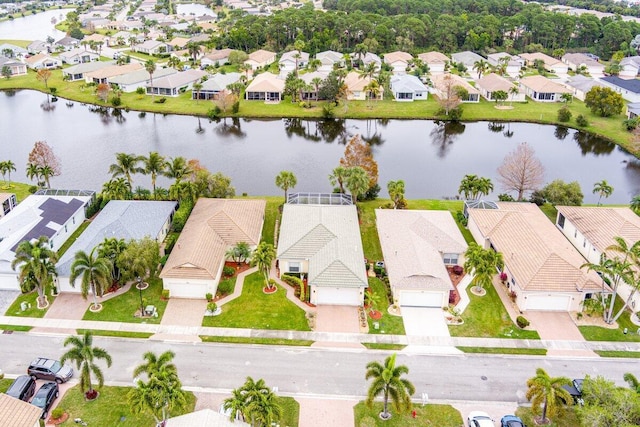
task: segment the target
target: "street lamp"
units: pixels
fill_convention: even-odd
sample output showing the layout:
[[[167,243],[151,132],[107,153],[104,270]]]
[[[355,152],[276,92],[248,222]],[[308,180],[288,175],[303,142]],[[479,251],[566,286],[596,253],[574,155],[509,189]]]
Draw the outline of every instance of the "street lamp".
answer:
[[[136,287],[139,291],[140,299],[140,306],[141,310],[140,313],[140,317],[144,317],[144,308],[142,296],[142,291],[148,288],[148,286],[149,286],[147,282],[143,282],[141,277],[139,275],[137,278],[137,282]]]

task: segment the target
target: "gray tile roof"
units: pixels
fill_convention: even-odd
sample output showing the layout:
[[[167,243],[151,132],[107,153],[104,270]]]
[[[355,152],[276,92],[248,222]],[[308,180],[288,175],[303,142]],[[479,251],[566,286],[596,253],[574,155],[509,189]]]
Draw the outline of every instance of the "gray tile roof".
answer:
[[[228,85],[238,82],[240,80],[241,74],[236,72],[230,72],[232,73],[223,74],[219,73],[212,76],[207,81],[202,84],[202,91],[221,91],[226,89]]]
[[[112,83],[124,85],[146,82],[150,80],[150,76],[146,69],[142,69],[123,74],[110,78],[109,77],[109,82]],[[170,67],[165,68],[161,68],[155,71],[153,75],[153,79],[159,78],[177,73],[178,71]]]

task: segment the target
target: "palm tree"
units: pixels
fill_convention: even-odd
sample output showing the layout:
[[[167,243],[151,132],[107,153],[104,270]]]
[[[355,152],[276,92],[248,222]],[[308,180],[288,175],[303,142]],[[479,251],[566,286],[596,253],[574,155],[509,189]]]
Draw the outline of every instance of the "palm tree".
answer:
[[[611,185],[608,184],[606,180],[603,180],[599,182],[594,183],[593,194],[598,194],[599,196],[597,206],[600,206],[600,202],[602,198],[603,197],[608,198],[613,193],[614,189]]]
[[[54,176],[55,172],[52,167],[48,165],[43,165],[45,166],[38,166],[39,174],[43,179],[46,184],[47,188],[51,188],[50,183],[50,177]]]
[[[139,173],[143,173],[144,171],[139,165],[142,159],[141,157],[134,154],[129,154],[121,152],[116,154],[116,163],[111,164],[109,167],[109,173],[111,173],[113,178],[121,176],[125,177],[130,187],[133,188],[132,174]]]
[[[486,61],[482,59],[482,60],[475,61],[473,65],[473,70],[475,70],[476,71],[478,75],[478,79],[480,79],[484,73],[485,74],[489,69],[489,65]]]
[[[75,282],[78,277],[81,277],[81,295],[86,299],[90,289],[93,295],[93,309],[97,310],[99,306],[97,300],[97,296],[102,297],[105,289],[109,287],[111,281],[112,265],[108,258],[102,257],[96,251],[96,247],[88,254],[83,251],[76,252],[71,268],[70,281],[71,286],[75,287]]]
[[[297,183],[297,179],[293,172],[289,171],[282,171],[275,177],[275,183],[280,189],[284,190],[285,196],[285,204],[287,201],[287,195],[288,189],[295,187]]]
[[[388,192],[391,199],[394,205],[394,209],[397,209],[398,207],[404,199],[405,189],[405,184],[403,180],[398,180],[396,181],[389,181],[387,185]]]
[[[348,168],[343,167],[339,166],[334,168],[332,172],[329,176],[329,181],[332,186],[338,186],[340,190],[340,193],[345,193],[344,184],[348,177]]]
[[[223,402],[223,408],[231,410],[230,418],[233,420],[238,419],[249,421],[252,426],[271,426],[275,422],[279,421],[282,416],[283,412],[282,408],[277,401],[277,397],[274,392],[269,389],[262,378],[255,382],[252,377],[247,377],[244,385],[232,391],[232,396]]]
[[[51,249],[48,237],[42,236],[34,241],[23,241],[17,246],[14,259],[11,264],[11,268],[15,271],[18,266],[19,272],[18,278],[22,292],[26,293],[36,289],[38,296],[38,307],[45,308],[47,303],[45,295],[45,290],[46,286],[52,284],[54,279],[57,275],[55,265],[58,260],[57,254]]]
[[[244,414],[247,409],[246,393],[244,393],[242,388],[237,388],[232,390],[232,396],[224,400],[222,407],[226,410],[231,410],[229,416],[231,420],[240,420],[244,421]]]
[[[80,373],[80,384],[81,390],[88,398],[95,398],[91,378],[93,373],[98,382],[98,388],[102,388],[104,381],[104,377],[101,369],[94,361],[101,359],[106,361],[107,367],[111,367],[112,359],[105,349],[93,346],[92,337],[92,332],[87,330],[81,338],[77,336],[68,336],[64,342],[64,347],[71,346],[71,348],[59,358],[62,365],[67,361],[75,362],[77,368]]]
[[[488,195],[494,188],[493,184],[489,178],[483,177],[479,177],[473,174],[467,174],[462,178],[458,191],[466,199],[470,199],[475,200],[479,198],[483,195]]]
[[[176,184],[180,183],[182,179],[190,175],[192,171],[188,164],[187,160],[183,156],[179,156],[174,158],[169,158],[166,164],[166,168],[164,172],[164,176],[174,179]]]
[[[200,82],[197,82],[193,84],[193,92],[195,92],[196,98],[196,103],[200,102],[199,101],[200,91],[202,90],[203,86],[204,85]]]
[[[493,277],[499,269],[501,271],[504,265],[502,254],[491,249],[485,249],[476,243],[472,242],[465,253],[465,259],[464,268],[469,274],[473,274],[472,282],[475,286],[477,292],[481,291],[484,287],[490,285]]]
[[[624,381],[628,384],[630,388],[640,394],[640,382],[633,374],[629,373],[625,373],[623,376]]]
[[[120,269],[117,261],[120,254],[126,249],[127,245],[124,239],[119,239],[114,237],[110,238],[106,237],[98,246],[98,253],[101,258],[106,258],[111,263],[111,279],[118,281],[120,278]]]
[[[637,195],[633,197],[630,203],[630,207],[633,211],[637,213],[640,212],[640,195]]]
[[[107,182],[103,184],[103,188],[102,191],[105,198],[112,200],[114,199],[119,200],[126,200],[130,198],[131,192],[131,188],[129,184],[124,177],[119,177],[121,178],[112,179]]]
[[[519,89],[514,85],[513,85],[509,88],[508,93],[511,98],[511,106],[513,103],[513,98],[517,95],[519,94]]]
[[[153,85],[153,74],[156,70],[156,66],[155,62],[151,59],[150,59],[145,62],[144,67],[145,65],[145,70],[149,73],[150,81],[150,85],[152,92],[152,97],[156,96],[155,95],[155,91]]]
[[[538,368],[536,371],[536,376],[527,380],[527,387],[526,398],[531,401],[533,413],[537,413],[542,405],[541,423],[546,424],[550,422],[546,415],[553,416],[564,402],[572,404],[573,400],[569,392],[562,387],[565,385],[571,385],[571,380],[565,377],[550,377],[544,369]]]
[[[265,287],[270,290],[273,288],[272,284],[269,280],[269,274],[272,263],[276,256],[276,252],[274,247],[272,244],[262,241],[257,247],[254,251],[251,260],[251,266],[257,266],[259,271],[263,274],[265,282]]]
[[[7,160],[7,161],[0,162],[0,172],[2,173],[3,179],[4,181],[5,175],[5,174],[8,175],[8,180],[10,185],[11,181],[11,173],[12,171],[16,171],[15,163],[11,160]],[[6,179],[5,182],[6,184]]]
[[[373,379],[367,394],[366,404],[371,407],[375,398],[381,394],[383,395],[383,410],[380,416],[383,419],[389,419],[391,415],[388,410],[388,402],[390,397],[395,410],[402,413],[410,410],[412,405],[411,401],[411,397],[415,392],[415,387],[407,379],[401,378],[403,374],[408,374],[409,368],[403,365],[396,366],[396,355],[395,353],[385,359],[384,366],[375,360],[367,364],[366,369],[365,379]]]
[[[159,152],[151,151],[148,157],[143,157],[142,161],[144,166],[144,174],[151,174],[152,190],[153,188],[154,197],[156,197],[156,181],[158,174],[164,174],[166,167],[166,163],[165,158],[158,153]]]
[[[27,166],[26,171],[26,175],[30,180],[34,180],[34,177],[38,185],[40,185],[40,180],[41,176],[40,173],[40,169],[38,165],[34,163],[28,163]]]
[[[239,265],[244,262],[251,257],[251,249],[249,243],[242,241],[244,242],[239,242],[234,246],[229,249],[226,253],[226,257],[232,259]]]
[[[311,80],[311,84],[315,91],[315,94],[316,102],[319,98],[319,94],[320,86],[322,85],[323,81],[323,79],[319,77],[315,77]]]
[[[370,183],[369,177],[366,171],[360,166],[348,168],[348,175],[345,184],[347,188],[350,192],[352,196],[354,205],[357,202],[357,197],[362,194],[363,194],[369,189]]]
[[[197,60],[198,55],[199,55],[201,50],[201,46],[194,42],[188,42],[186,46],[188,52],[192,59],[192,62],[194,65]]]

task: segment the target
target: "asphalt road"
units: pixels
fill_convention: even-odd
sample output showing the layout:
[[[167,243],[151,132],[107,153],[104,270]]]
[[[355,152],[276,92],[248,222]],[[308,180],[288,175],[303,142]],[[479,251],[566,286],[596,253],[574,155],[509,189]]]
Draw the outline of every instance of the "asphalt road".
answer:
[[[104,370],[106,382],[114,384],[132,385],[132,371],[142,360],[142,354],[147,351],[160,352],[171,350],[176,353],[175,363],[184,386],[196,389],[200,388],[226,392],[241,385],[246,377],[264,378],[268,385],[277,387],[280,394],[338,398],[343,397],[360,397],[366,394],[367,383],[364,378],[365,366],[371,360],[383,361],[390,352],[365,350],[236,345],[204,343],[167,343],[155,341],[94,337],[94,345],[105,348],[113,358],[113,367]],[[533,376],[537,367],[542,367],[551,375],[579,378],[585,375],[602,375],[624,386],[622,378],[625,371],[640,375],[637,360],[617,359],[556,358],[537,356],[453,355],[423,355],[398,353],[398,362],[409,367],[409,378],[416,387],[416,397],[426,392],[430,399],[449,400],[524,402],[525,381]],[[0,368],[7,374],[23,374],[29,362],[36,356],[59,358],[64,351],[63,346],[64,337],[44,336],[16,333],[9,335],[0,335]]]

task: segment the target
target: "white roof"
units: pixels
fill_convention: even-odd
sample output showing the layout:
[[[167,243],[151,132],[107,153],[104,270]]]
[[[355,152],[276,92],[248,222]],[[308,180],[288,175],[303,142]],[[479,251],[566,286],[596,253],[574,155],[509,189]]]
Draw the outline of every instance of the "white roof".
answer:
[[[421,82],[419,78],[413,75],[395,75],[391,77],[390,83],[393,93],[400,92],[427,92],[428,88]]]
[[[210,91],[219,91],[226,90],[227,86],[234,83],[238,82],[241,78],[241,74],[236,72],[232,72],[224,74],[218,73],[212,76],[206,81],[202,83],[202,89]]]

